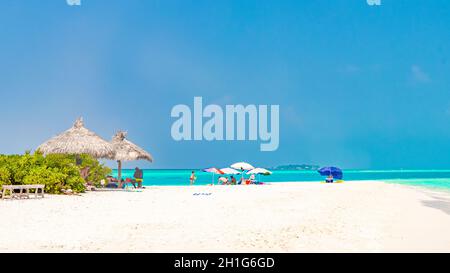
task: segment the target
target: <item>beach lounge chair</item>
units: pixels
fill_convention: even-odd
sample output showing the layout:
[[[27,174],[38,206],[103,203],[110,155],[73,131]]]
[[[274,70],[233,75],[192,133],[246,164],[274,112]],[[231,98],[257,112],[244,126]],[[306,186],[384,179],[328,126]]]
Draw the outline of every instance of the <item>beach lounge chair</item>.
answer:
[[[39,184],[36,184],[32,185],[3,185],[2,190],[1,198],[4,199],[8,198],[11,199],[19,198],[17,199],[25,198],[29,199],[30,197],[30,190],[34,190],[34,194],[33,194],[35,198],[40,197],[44,198],[45,192],[44,194],[45,185]]]
[[[136,181],[130,178],[126,178],[123,184],[124,189],[125,188],[129,186],[129,184],[132,184],[134,188],[138,188],[136,186]]]

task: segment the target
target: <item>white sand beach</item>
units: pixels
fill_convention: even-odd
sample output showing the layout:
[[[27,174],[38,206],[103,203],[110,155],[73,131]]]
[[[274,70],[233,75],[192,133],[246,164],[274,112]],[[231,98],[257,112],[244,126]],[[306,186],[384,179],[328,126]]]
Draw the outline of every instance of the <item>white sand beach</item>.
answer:
[[[0,252],[249,252],[404,252],[450,252],[450,193],[379,182],[346,182],[342,184],[303,183],[279,183],[261,186],[206,186],[184,187],[150,187],[140,192],[91,192],[77,196],[63,196],[47,195],[45,199],[17,200],[0,201]],[[205,193],[210,195],[194,195],[194,193]]]

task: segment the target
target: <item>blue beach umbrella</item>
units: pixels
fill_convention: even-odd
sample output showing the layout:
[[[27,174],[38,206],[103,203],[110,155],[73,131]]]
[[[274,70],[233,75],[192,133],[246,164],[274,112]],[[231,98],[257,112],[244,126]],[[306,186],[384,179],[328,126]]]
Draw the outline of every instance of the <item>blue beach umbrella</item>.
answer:
[[[335,178],[339,180],[341,180],[343,177],[343,173],[341,169],[336,167],[324,167],[318,170],[318,172],[323,176],[327,176],[332,175],[334,179]]]

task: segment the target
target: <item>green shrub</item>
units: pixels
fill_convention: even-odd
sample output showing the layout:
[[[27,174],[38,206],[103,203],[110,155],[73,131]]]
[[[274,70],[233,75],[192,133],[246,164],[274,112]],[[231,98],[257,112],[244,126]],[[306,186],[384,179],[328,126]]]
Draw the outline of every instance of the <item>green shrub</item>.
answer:
[[[99,161],[92,157],[88,155],[81,155],[82,162],[81,167],[82,168],[87,167],[91,168],[89,170],[89,174],[87,178],[87,181],[92,183],[96,186],[98,186],[101,184],[101,180],[105,179],[107,175],[111,174],[112,170],[109,168],[100,163]]]
[[[46,156],[46,165],[50,167],[55,168],[61,169],[63,173],[67,173],[72,177],[79,176],[80,170],[86,167],[89,167],[89,174],[86,182],[90,182],[99,187],[101,180],[105,179],[107,175],[111,173],[112,170],[102,164],[96,159],[88,155],[84,154],[78,156],[81,160],[81,165],[77,166],[76,163],[77,156],[74,155],[68,155],[55,154]]]
[[[2,186],[5,185],[9,185],[11,183],[10,180],[10,174],[9,169],[3,166],[0,166],[0,189],[2,189]]]
[[[70,178],[69,176],[65,182],[65,185],[62,187],[66,189],[71,189],[75,192],[84,192],[85,190],[85,182],[81,176],[71,176]]]
[[[88,155],[84,155],[78,156],[83,160],[80,166],[75,165],[77,156],[73,155],[65,155],[57,154],[45,156],[38,152],[31,154],[28,152],[23,155],[0,155],[0,185],[13,184],[45,184],[45,188],[46,192],[56,194],[61,193],[63,189],[70,189],[76,192],[85,192],[85,182],[80,174],[80,170],[85,167],[89,167],[90,171],[87,180],[95,185],[99,185],[101,180],[105,178],[111,171],[110,169],[101,164],[94,158]]]
[[[50,193],[61,193],[61,190],[64,188],[67,175],[62,173],[57,170],[48,168],[44,166],[40,166],[38,167],[34,167],[30,169],[28,173],[23,180],[23,184],[45,184],[45,190]]]

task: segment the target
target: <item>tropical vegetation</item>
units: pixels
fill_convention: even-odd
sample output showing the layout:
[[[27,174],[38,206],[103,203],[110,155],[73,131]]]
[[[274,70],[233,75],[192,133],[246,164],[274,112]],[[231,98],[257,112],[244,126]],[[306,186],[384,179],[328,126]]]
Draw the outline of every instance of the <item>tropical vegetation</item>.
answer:
[[[22,155],[0,155],[0,188],[4,185],[41,184],[45,185],[46,193],[59,194],[69,189],[76,193],[84,192],[86,182],[89,182],[98,186],[112,170],[103,165],[96,159],[87,154],[79,155],[52,154],[45,156],[39,152],[32,153],[27,152]],[[89,167],[89,172],[86,180],[80,175],[80,170]]]

